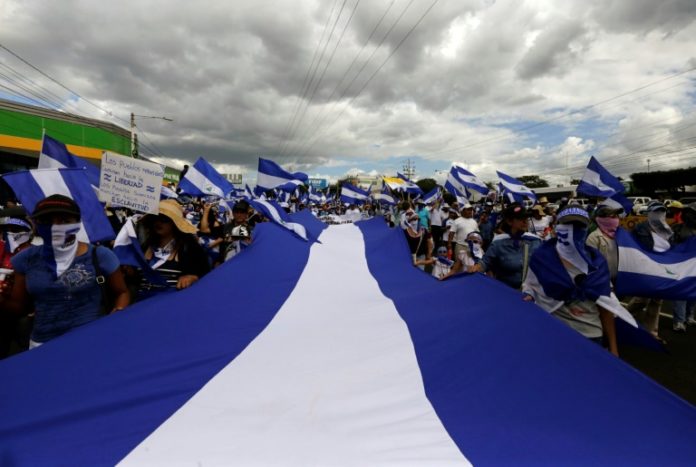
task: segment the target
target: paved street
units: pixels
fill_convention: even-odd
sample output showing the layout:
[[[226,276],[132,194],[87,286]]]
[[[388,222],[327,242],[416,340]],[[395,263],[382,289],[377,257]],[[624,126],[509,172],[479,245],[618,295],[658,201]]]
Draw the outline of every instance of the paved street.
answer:
[[[620,356],[627,362],[681,397],[696,405],[696,326],[689,327],[686,333],[677,333],[672,330],[672,319],[663,315],[660,320],[660,334],[667,342],[667,353],[662,353],[640,348],[624,346],[620,348]]]

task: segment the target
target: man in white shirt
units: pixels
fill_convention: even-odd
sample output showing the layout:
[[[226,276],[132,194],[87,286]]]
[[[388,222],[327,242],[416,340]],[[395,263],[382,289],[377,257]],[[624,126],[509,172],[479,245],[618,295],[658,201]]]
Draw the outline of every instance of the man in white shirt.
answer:
[[[452,250],[453,245],[454,249],[455,258],[458,257],[459,252],[466,244],[467,236],[472,232],[478,231],[478,223],[473,218],[473,206],[467,203],[462,206],[461,213],[461,217],[457,217],[453,222],[449,230],[448,243],[448,249]]]

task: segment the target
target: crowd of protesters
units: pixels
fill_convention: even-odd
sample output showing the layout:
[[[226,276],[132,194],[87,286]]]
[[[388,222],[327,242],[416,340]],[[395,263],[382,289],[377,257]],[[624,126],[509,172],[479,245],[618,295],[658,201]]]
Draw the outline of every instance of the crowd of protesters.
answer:
[[[39,202],[30,215],[14,202],[8,202],[0,214],[0,227],[3,237],[0,247],[0,358],[41,344],[110,313],[118,312],[130,304],[160,294],[189,288],[212,269],[232,259],[251,244],[255,225],[266,220],[243,199],[231,204],[220,200],[182,196],[161,201],[158,214],[136,214],[123,209],[106,207],[106,213],[116,234],[131,224],[147,265],[146,269],[120,265],[111,244],[93,245],[80,238],[81,214],[79,206],[70,198],[54,194]],[[468,201],[448,203],[441,199],[427,206],[423,201],[403,201],[392,207],[381,204],[345,205],[338,202],[306,205],[294,198],[279,205],[288,212],[306,209],[329,224],[354,222],[371,217],[383,217],[391,227],[403,230],[414,265],[441,281],[458,274],[484,273],[521,292],[522,300],[533,301],[586,337],[618,353],[612,315],[598,298],[610,290],[618,269],[618,251],[615,236],[622,210],[601,203],[588,211],[566,199],[559,205],[550,205],[544,197],[531,207],[516,203],[501,205],[485,199],[473,205]],[[670,225],[666,220],[667,210],[660,202],[649,205],[646,220],[635,227],[633,235],[647,251],[662,251],[696,234],[696,203],[683,207]],[[646,329],[659,339],[657,324],[663,300],[627,297],[629,309]],[[681,331],[696,323],[693,302],[674,302],[674,331]],[[557,280],[552,292],[538,285],[550,279],[543,268],[534,269],[535,262],[562,268],[564,280]]]
[[[612,292],[618,269],[618,249],[615,238],[624,210],[601,202],[586,209],[572,199],[562,199],[560,204],[550,205],[545,197],[528,207],[521,203],[499,204],[484,200],[473,206],[468,201],[447,203],[441,200],[429,206],[419,201],[404,201],[388,214],[388,222],[403,229],[415,266],[442,280],[458,274],[481,272],[522,293],[523,300],[532,301],[589,339],[605,346],[614,354],[618,354],[613,313],[608,309],[624,304],[640,325],[657,339],[664,342],[658,331],[659,316],[665,300],[640,297],[620,297],[623,302],[618,302]],[[668,208],[658,200],[647,207],[646,220],[637,224],[631,233],[645,251],[662,252],[696,234],[696,203]],[[685,332],[687,326],[696,325],[696,302],[676,301],[671,303],[674,332]],[[538,273],[531,272],[536,264]]]

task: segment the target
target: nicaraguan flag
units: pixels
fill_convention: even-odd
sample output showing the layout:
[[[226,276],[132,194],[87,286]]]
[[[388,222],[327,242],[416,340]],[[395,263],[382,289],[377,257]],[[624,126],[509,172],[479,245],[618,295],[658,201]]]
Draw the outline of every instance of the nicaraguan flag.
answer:
[[[576,189],[577,193],[582,194],[587,196],[608,198],[618,193],[622,193],[626,190],[622,183],[600,164],[593,155],[590,160],[581,180]]]
[[[152,283],[166,285],[165,279],[157,272],[151,268],[143,253],[135,230],[134,219],[141,219],[140,215],[128,218],[119,232],[114,241],[113,251],[119,260],[121,265],[126,265],[135,267],[140,269],[143,275],[147,277]]]
[[[43,136],[41,152],[39,157],[38,168],[43,169],[72,168],[76,168],[85,169],[84,174],[87,178],[90,184],[97,190],[100,183],[100,172],[99,168],[81,159],[69,152],[65,144],[44,134]]]
[[[323,194],[319,192],[311,186],[309,188],[309,200],[312,202],[317,203],[321,203],[325,202],[325,198]]]
[[[376,193],[372,195],[373,199],[381,203],[388,205],[392,205],[392,206],[396,204],[396,200],[390,192],[387,184],[384,181],[380,193]]]
[[[307,231],[305,227],[301,224],[293,221],[283,208],[273,201],[266,201],[258,199],[256,200],[250,200],[249,202],[252,207],[271,221],[291,231],[301,238],[306,241],[308,240]]]
[[[497,171],[498,176],[501,184],[505,189],[508,192],[518,196],[526,197],[536,202],[536,196],[531,189],[527,187],[518,180],[499,171]]]
[[[600,204],[605,204],[610,206],[616,209],[623,209],[626,214],[631,214],[633,209],[633,203],[621,193],[617,193],[607,198]]]
[[[256,197],[255,193],[254,192],[249,186],[248,184],[245,184],[245,187],[243,197],[248,200],[255,199]]]
[[[234,186],[224,177],[216,171],[214,167],[207,162],[204,158],[200,157],[179,182],[179,187],[183,193],[195,196],[217,196],[225,199],[234,190]]]
[[[160,195],[160,199],[177,199],[179,195],[172,189],[168,187],[163,185],[161,188]]]
[[[421,188],[415,183],[410,180],[403,174],[397,172],[397,178],[398,178],[404,181],[404,185],[396,189],[403,192],[413,194],[418,194],[422,195],[424,194]]]
[[[436,202],[441,199],[442,195],[440,188],[441,187],[435,187],[435,188],[425,195],[423,196],[422,201],[426,204],[432,204]]]
[[[0,458],[14,466],[55,465],[141,465],[340,466],[601,465],[618,458],[624,465],[691,465],[696,457],[696,409],[535,306],[522,300],[520,293],[482,274],[462,275],[440,282],[414,267],[403,231],[389,228],[382,219],[325,227],[305,210],[295,219],[309,230],[319,228],[321,243],[304,242],[272,222],[257,224],[250,247],[185,290],[154,297],[75,330],[30,351],[0,361]],[[636,432],[650,442],[636,442]]]
[[[644,251],[628,231],[618,228],[616,236],[616,241],[619,252],[619,261],[618,272],[615,283],[616,293],[622,296],[634,296],[665,299],[670,300],[696,300],[696,237],[691,237],[688,241],[672,247],[670,250],[661,253]]]
[[[447,178],[447,181],[463,195],[466,189],[472,190],[484,195],[488,194],[489,190],[485,183],[468,170],[456,164],[452,166]]]
[[[85,175],[85,168],[63,168],[61,169],[39,169],[9,173],[2,176],[12,189],[29,213],[33,212],[35,205],[41,200],[50,195],[57,194],[69,197],[75,201],[80,208],[82,228],[78,236],[78,240],[91,243],[107,241],[114,239],[115,234],[100,202],[94,190]]]
[[[361,189],[347,182],[342,184],[340,195],[341,202],[345,203],[354,204],[361,204],[368,200],[370,196],[369,192]]]
[[[298,186],[308,182],[308,178],[307,174],[300,172],[291,173],[285,170],[276,163],[270,160],[259,158],[257,181],[257,189],[263,192],[278,187],[284,191],[293,192]]]

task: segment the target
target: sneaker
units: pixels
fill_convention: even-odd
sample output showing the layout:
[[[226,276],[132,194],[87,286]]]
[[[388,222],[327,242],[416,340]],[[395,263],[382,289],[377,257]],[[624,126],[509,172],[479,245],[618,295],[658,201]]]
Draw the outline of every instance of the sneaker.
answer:
[[[682,322],[678,322],[673,325],[673,331],[678,332],[686,332],[686,327],[684,323]]]
[[[696,319],[693,318],[695,317],[689,317],[687,320],[686,324],[689,326],[693,326],[696,325]]]

